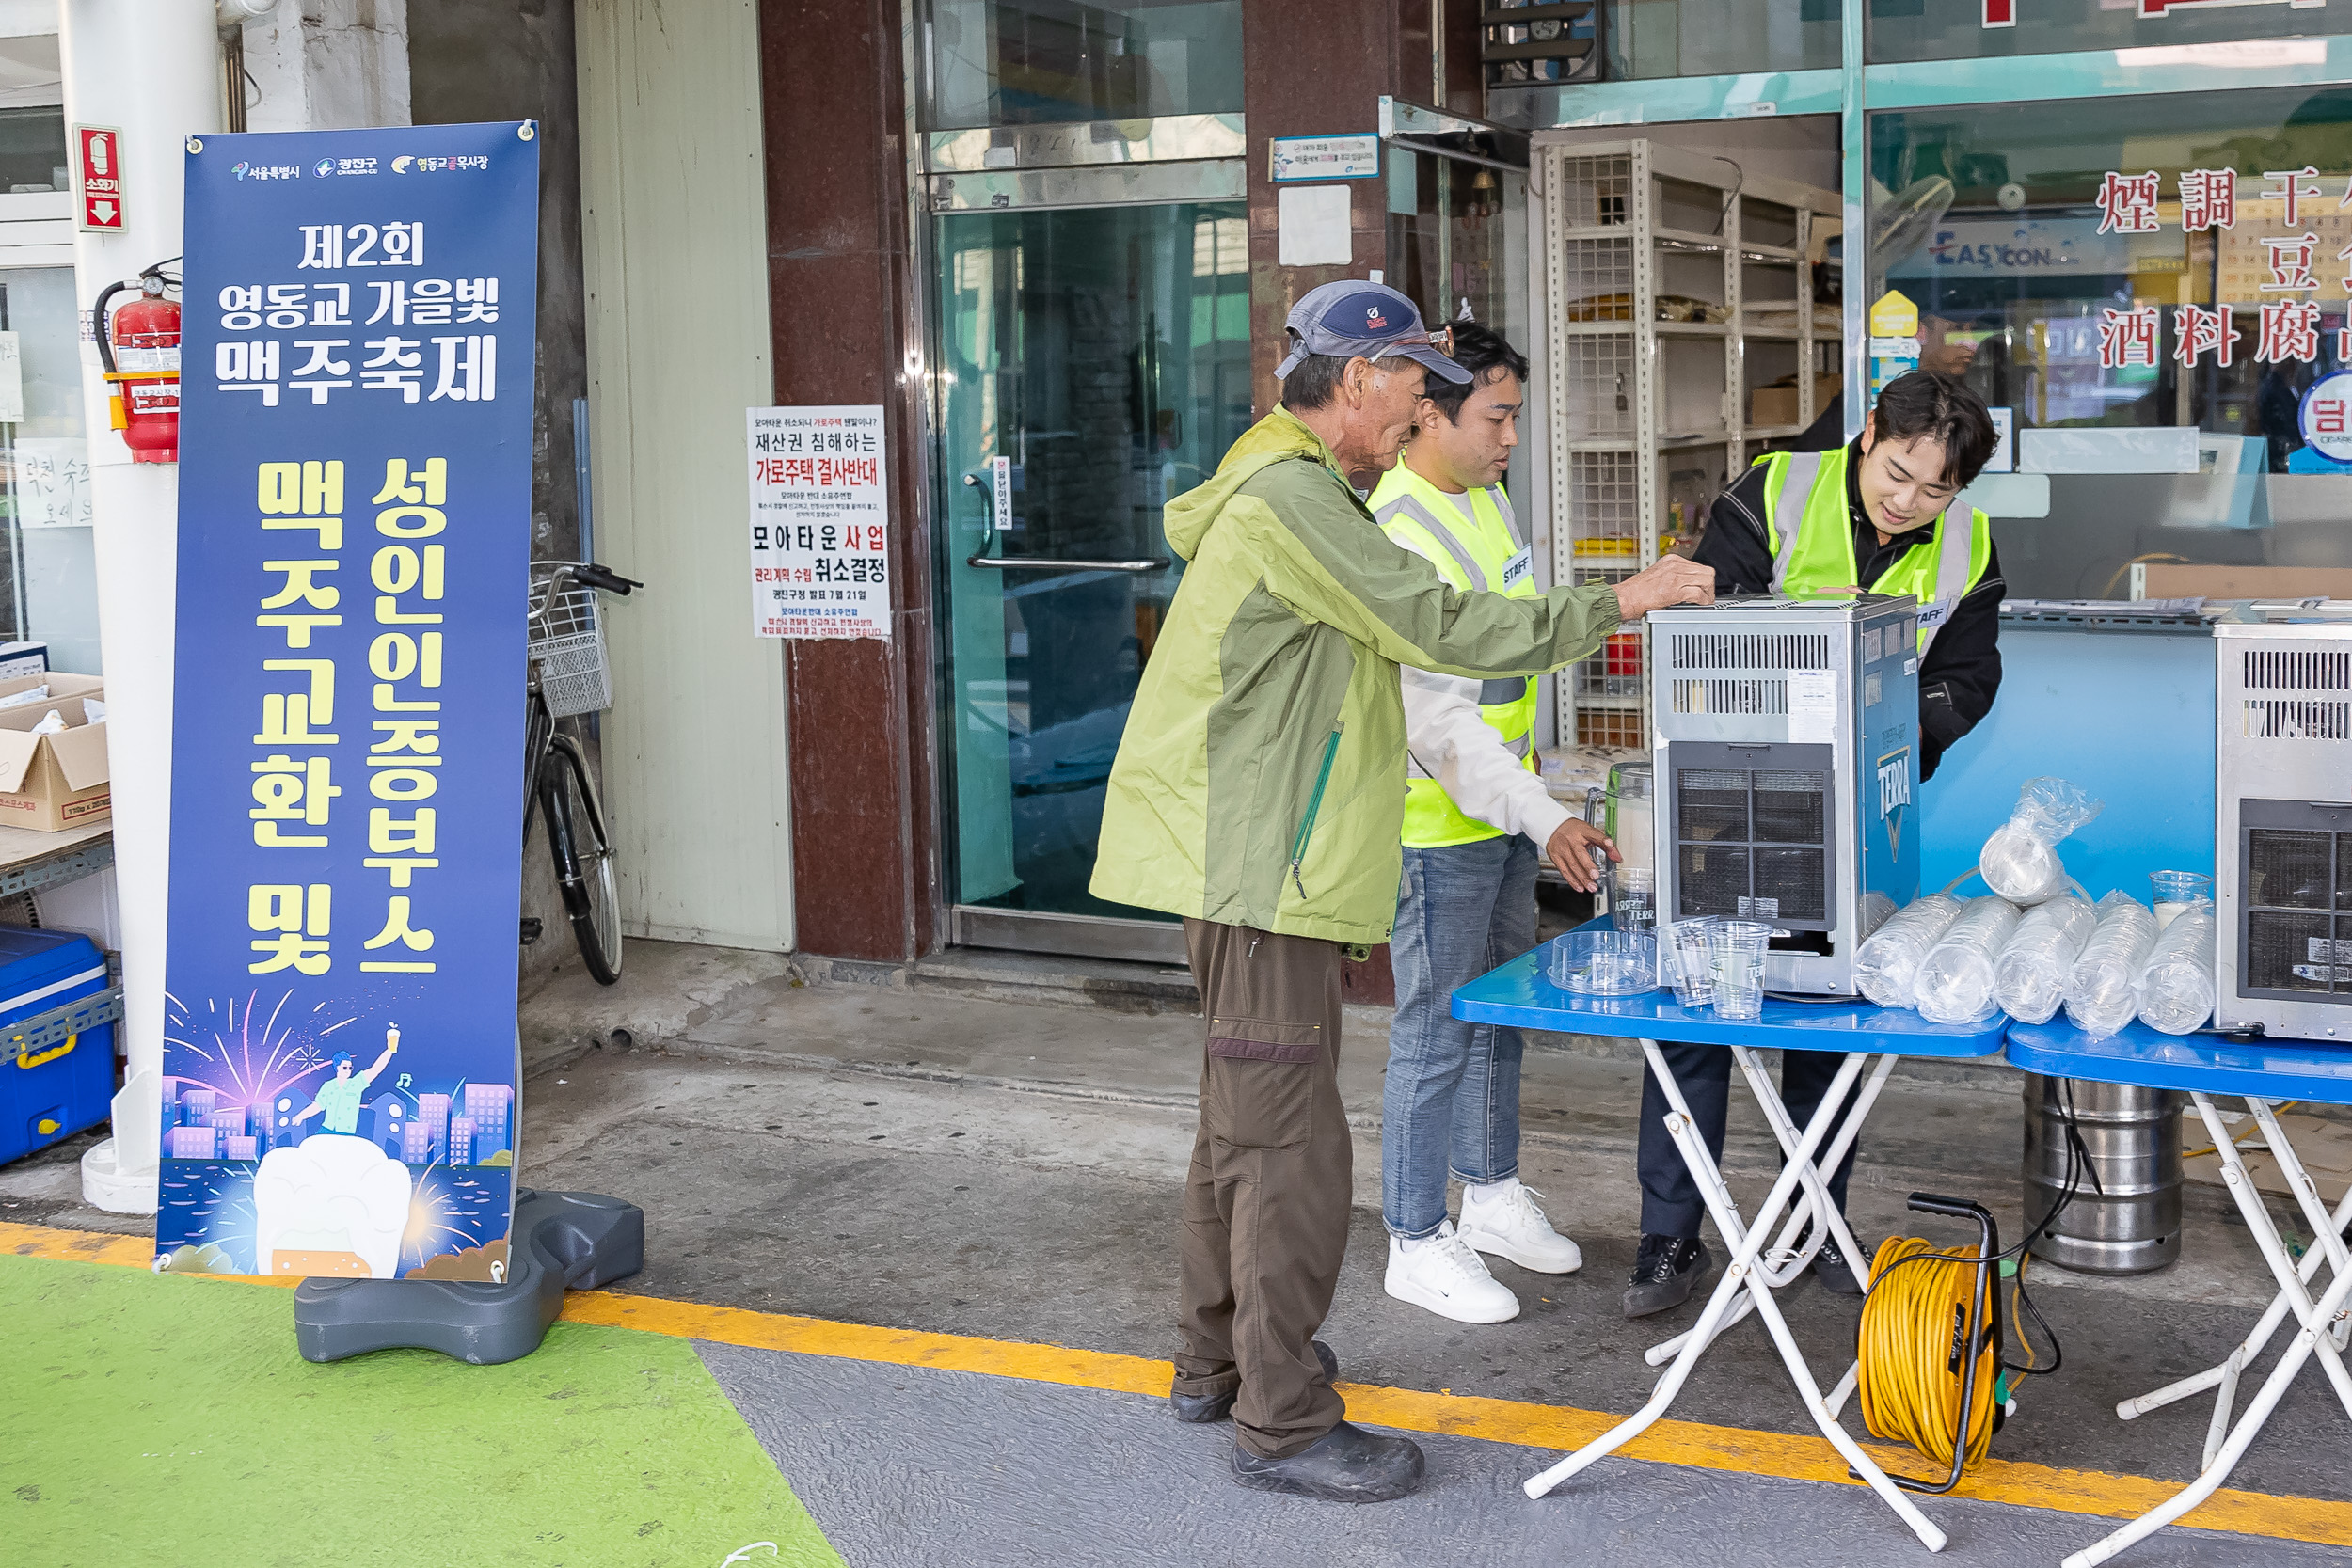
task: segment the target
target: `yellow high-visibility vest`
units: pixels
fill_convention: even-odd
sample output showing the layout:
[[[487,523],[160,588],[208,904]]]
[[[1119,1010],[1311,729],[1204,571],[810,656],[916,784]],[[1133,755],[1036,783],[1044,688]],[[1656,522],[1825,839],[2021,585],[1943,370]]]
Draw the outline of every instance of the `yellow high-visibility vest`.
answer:
[[[1532,554],[1501,485],[1467,492],[1477,524],[1463,515],[1457,497],[1441,490],[1400,461],[1391,468],[1372,496],[1369,507],[1392,541],[1428,559],[1456,590],[1496,592],[1526,599],[1540,596],[1532,568]],[[1402,834],[1405,846],[1422,848],[1461,845],[1501,836],[1502,831],[1461,811],[1434,778],[1408,753],[1407,799]],[[1538,769],[1531,740],[1539,694],[1535,682],[1522,677],[1481,682],[1479,713],[1531,772]]]
[[[1852,525],[1847,499],[1846,475],[1850,447],[1824,452],[1772,453],[1757,461],[1767,468],[1765,499],[1767,544],[1774,558],[1772,585],[1773,592],[1798,597],[1827,588],[1858,585]],[[1947,533],[1957,532],[1947,507],[1869,588],[1873,593],[1913,595],[1918,602],[1918,648],[1922,658],[1941,626],[1986,574],[1992,546],[1988,519],[1982,510],[1970,510],[1966,548],[1945,549]],[[1797,527],[1783,526],[1795,507]]]

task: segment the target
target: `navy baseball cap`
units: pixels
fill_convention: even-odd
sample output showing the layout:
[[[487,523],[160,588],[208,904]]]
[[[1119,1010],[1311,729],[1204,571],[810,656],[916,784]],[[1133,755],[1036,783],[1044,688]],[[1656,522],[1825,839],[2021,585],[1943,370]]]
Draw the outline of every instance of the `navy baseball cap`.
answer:
[[[1472,376],[1450,358],[1451,331],[1433,341],[1411,300],[1398,291],[1370,281],[1342,280],[1319,286],[1301,298],[1290,312],[1285,325],[1291,350],[1275,373],[1286,378],[1308,356],[1375,359],[1393,354],[1408,357],[1452,384],[1468,384]]]

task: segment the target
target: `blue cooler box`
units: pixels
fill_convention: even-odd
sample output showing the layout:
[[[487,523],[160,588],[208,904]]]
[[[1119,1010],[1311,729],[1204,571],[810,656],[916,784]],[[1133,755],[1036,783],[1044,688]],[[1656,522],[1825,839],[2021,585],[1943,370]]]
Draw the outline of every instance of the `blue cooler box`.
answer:
[[[115,1026],[110,1023],[0,1063],[0,1164],[11,1161],[107,1119],[115,1085]],[[66,932],[0,927],[0,1041],[9,1026],[105,990],[109,982],[104,958],[87,936]]]

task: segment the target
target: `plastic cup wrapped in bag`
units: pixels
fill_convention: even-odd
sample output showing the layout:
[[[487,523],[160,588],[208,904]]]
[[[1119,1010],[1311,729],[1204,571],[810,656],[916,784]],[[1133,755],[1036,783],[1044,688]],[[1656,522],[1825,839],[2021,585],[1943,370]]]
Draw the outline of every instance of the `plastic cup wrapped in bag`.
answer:
[[[2030,1023],[2045,1022],[2058,1011],[2072,970],[2097,925],[2097,914],[2088,900],[2071,890],[2026,910],[1995,963],[1994,999],[2012,1019]]]
[[[1999,1010],[1994,996],[1997,958],[2019,925],[2020,912],[2015,906],[1995,896],[1971,899],[1917,966],[1913,986],[1914,1006],[1929,1022],[1948,1024],[1972,1023],[1987,1020]]]
[[[2055,895],[2066,887],[2068,878],[2055,846],[2098,815],[2104,804],[2065,780],[2044,777],[2026,782],[2010,817],[1987,839],[1979,854],[1979,872],[1994,894],[2020,905],[2035,904]]]
[[[1882,1006],[1911,1006],[1913,985],[1919,963],[1961,912],[1962,901],[1942,894],[1931,894],[1917,899],[1890,915],[1862,944],[1856,955],[1856,980],[1866,998]]]
[[[2199,1029],[2214,1012],[2217,993],[2215,969],[2217,921],[2214,908],[2208,904],[2181,909],[2162,930],[2152,948],[2138,986],[2140,1022],[2165,1034],[2184,1035]]]
[[[2078,1029],[2097,1038],[2116,1034],[2131,1022],[2138,1008],[2137,981],[2156,936],[2153,911],[2120,892],[2107,895],[2098,905],[2098,924],[2070,973],[2063,996],[2067,1017]]]

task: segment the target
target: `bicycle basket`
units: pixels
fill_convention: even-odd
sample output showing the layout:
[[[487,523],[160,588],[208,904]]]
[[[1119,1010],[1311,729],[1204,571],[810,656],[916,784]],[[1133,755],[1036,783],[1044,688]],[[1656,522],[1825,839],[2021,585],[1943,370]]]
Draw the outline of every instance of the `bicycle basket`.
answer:
[[[552,716],[562,718],[606,710],[613,704],[601,617],[594,590],[573,585],[554,597],[544,616],[533,618],[529,626],[528,657],[539,670],[542,694]],[[531,602],[535,605],[544,581],[541,578],[531,589]]]

